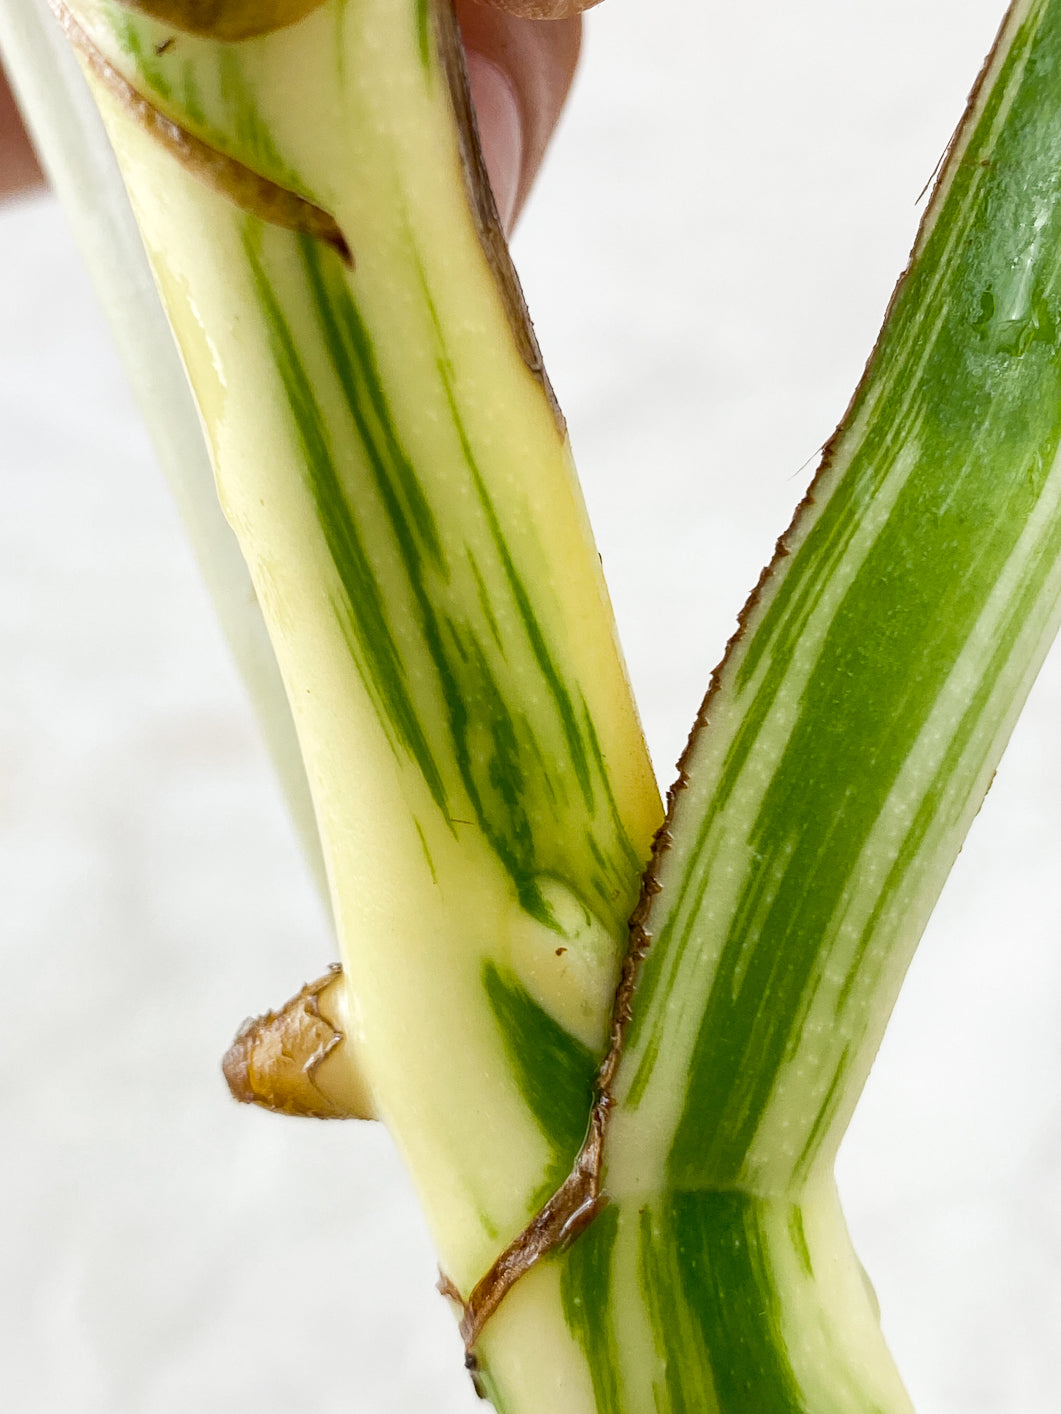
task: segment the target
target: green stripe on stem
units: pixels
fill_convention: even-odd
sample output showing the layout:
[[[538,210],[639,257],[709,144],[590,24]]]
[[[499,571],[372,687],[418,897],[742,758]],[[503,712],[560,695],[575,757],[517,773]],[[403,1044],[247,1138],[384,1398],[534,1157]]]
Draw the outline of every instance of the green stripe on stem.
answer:
[[[599,1057],[569,1033],[536,1002],[515,978],[505,976],[493,962],[487,961],[483,970],[484,988],[495,1016],[514,1077],[523,1097],[554,1150],[555,1158],[544,1183],[544,1199],[559,1186],[568,1172],[585,1137]]]

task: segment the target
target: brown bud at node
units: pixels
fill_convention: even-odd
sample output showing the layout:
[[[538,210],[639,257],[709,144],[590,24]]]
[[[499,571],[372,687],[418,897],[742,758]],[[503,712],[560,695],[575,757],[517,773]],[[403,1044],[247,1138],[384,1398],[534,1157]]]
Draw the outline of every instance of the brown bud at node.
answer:
[[[346,1037],[338,1023],[344,1014],[344,977],[337,965],[325,976],[306,986],[281,1009],[244,1024],[221,1064],[231,1092],[237,1100],[286,1114],[322,1118],[375,1118],[371,1098],[357,1062],[353,1042]]]

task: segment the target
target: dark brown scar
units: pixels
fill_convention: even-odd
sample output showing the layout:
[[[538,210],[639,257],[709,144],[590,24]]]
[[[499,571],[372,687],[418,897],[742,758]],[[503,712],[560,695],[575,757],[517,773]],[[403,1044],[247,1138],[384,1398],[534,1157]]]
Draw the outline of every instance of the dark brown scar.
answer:
[[[101,53],[61,0],[48,0],[53,11],[72,45],[91,71],[129,115],[192,174],[244,210],[267,223],[314,237],[331,246],[349,266],[353,264],[351,249],[333,216],[303,197],[256,172],[195,136],[147,100]]]
[[[549,380],[521,287],[499,219],[482,153],[474,107],[471,100],[464,50],[452,0],[432,0],[433,33],[439,60],[449,88],[457,132],[460,160],[467,198],[480,243],[497,285],[519,353],[529,371],[542,388],[555,421],[562,434],[566,432],[566,423]]]
[[[621,1057],[625,1034],[632,1016],[633,1000],[641,964],[652,942],[646,926],[651,901],[661,888],[653,875],[672,840],[665,823],[656,834],[651,868],[643,883],[641,895],[630,925],[630,940],[616,992],[609,1030],[609,1046],[596,1078],[596,1099],[591,1111],[587,1137],[565,1182],[514,1241],[504,1250],[464,1303],[460,1330],[468,1352],[472,1352],[485,1324],[517,1280],[555,1249],[567,1247],[585,1230],[608,1202],[601,1185],[605,1138],[613,1105],[611,1090]],[[443,1276],[440,1289],[452,1299],[460,1299],[453,1283]],[[675,794],[686,781],[682,772],[667,800],[672,807]]]

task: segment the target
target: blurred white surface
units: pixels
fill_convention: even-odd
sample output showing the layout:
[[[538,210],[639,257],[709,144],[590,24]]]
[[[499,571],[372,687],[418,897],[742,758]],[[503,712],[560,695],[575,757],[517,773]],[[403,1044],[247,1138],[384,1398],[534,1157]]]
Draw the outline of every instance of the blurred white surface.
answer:
[[[217,1063],[242,1015],[279,1002],[334,955],[327,928],[59,210],[42,198],[0,212],[0,988],[0,1359],[6,1407],[21,1414],[322,1414],[476,1410],[448,1313],[432,1289],[434,1263],[406,1182],[379,1127],[285,1122],[231,1105]],[[551,373],[566,410],[651,747],[664,784],[736,613],[810,476],[809,458],[843,412],[916,229],[915,198],[935,165],[1000,18],[1001,0],[898,0],[875,8],[831,0],[749,7],[612,0],[591,17],[581,82],[515,250]],[[1061,659],[1049,661],[922,947],[841,1159],[841,1182],[855,1239],[880,1294],[886,1328],[920,1414],[1056,1414],[1061,1374],[1061,736]]]

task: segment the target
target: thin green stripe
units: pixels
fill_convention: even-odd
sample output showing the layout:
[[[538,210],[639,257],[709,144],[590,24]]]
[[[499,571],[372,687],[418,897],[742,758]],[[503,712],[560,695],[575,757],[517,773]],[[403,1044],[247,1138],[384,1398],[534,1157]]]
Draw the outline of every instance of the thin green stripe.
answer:
[[[719,1407],[710,1363],[691,1310],[683,1299],[676,1245],[685,1239],[671,1227],[669,1210],[653,1203],[641,1209],[638,1227],[638,1261],[643,1299],[654,1336],[657,1372],[654,1382],[655,1414],[713,1414]]]
[[[540,889],[544,874],[567,875],[569,862],[543,854],[539,838],[552,837],[552,823],[568,813],[567,783],[573,775],[582,787],[583,803],[593,806],[591,763],[599,770],[611,816],[603,865],[588,847],[580,862],[588,875],[577,889],[608,903],[607,918],[630,908],[636,858],[611,795],[603,756],[587,711],[588,737],[578,730],[570,693],[547,646],[462,423],[448,364],[441,357],[439,375],[496,564],[486,564],[466,545],[461,546],[474,586],[474,600],[465,605],[463,586],[454,584],[448,558],[457,551],[444,545],[428,496],[405,450],[389,404],[369,333],[338,260],[307,237],[299,240],[309,301],[356,439],[363,450],[370,488],[394,538],[390,550],[383,546],[382,564],[393,550],[400,574],[388,588],[386,602],[424,647],[411,706],[420,711],[425,746],[445,791],[447,820],[461,816],[442,762],[451,762],[476,823],[510,878],[523,907],[548,927],[555,922]],[[518,641],[506,643],[500,628],[502,614],[514,612],[525,633],[530,658],[543,678],[544,704],[551,703],[574,770],[567,772],[551,737],[543,744],[530,716],[510,703],[497,672],[519,650]],[[353,522],[366,491],[352,481],[328,488],[345,501],[345,515]],[[358,646],[362,657],[374,650],[370,643]],[[425,759],[422,751],[413,755],[423,770]],[[596,867],[607,869],[603,884]]]
[[[618,1232],[619,1212],[618,1208],[605,1208],[562,1258],[564,1263],[561,1281],[562,1310],[569,1329],[581,1346],[591,1377],[595,1398],[594,1414],[626,1414],[618,1379],[622,1359],[611,1318],[612,1290],[612,1260]]]
[[[624,856],[626,868],[616,862],[611,868],[624,888],[629,886],[630,869],[639,875],[643,871],[646,860],[639,855],[628,835],[619,810],[612,783],[612,774],[605,760],[596,728],[586,698],[581,696],[583,731],[582,735],[588,756],[594,766],[605,795],[616,840]]]
[[[108,18],[115,39],[128,56],[132,59],[138,75],[148,87],[164,100],[170,100],[174,93],[167,72],[167,66],[161,62],[152,45],[145,43],[136,20],[116,7],[109,7],[110,11]]]
[[[808,1414],[786,1353],[780,1325],[780,1304],[761,1222],[763,1204],[747,1195],[730,1191],[694,1194],[676,1194],[661,1205],[660,1239],[671,1246],[679,1282],[678,1293],[694,1320],[702,1352],[711,1369],[719,1407],[726,1414]],[[683,1358],[683,1352],[674,1351],[674,1359]]]
[[[475,557],[469,549],[467,553],[468,560],[476,585],[480,607],[483,617],[489,628],[493,640],[503,659],[506,658],[504,644],[489,596],[483,576]]]
[[[523,714],[511,711],[472,624],[450,615],[441,607],[436,585],[427,583],[428,564],[449,579],[435,521],[392,422],[368,333],[357,311],[337,261],[308,240],[301,241],[311,296],[330,358],[365,451],[379,498],[392,528],[413,605],[408,606],[435,671],[448,725],[447,753],[453,759],[480,829],[513,881],[523,908],[548,925],[553,921],[536,882],[541,871],[528,801],[534,787],[525,768],[533,731]]]
[[[798,1188],[807,1179],[822,1140],[845,1097],[844,1086],[851,1065],[852,1055],[850,1047],[845,1045],[835,1066],[828,1086],[812,1122],[802,1149],[793,1167],[793,1183]]]
[[[579,732],[570,695],[550,654],[526,589],[517,571],[460,415],[452,382],[452,372],[447,359],[439,358],[438,367],[468,467],[471,473],[500,560],[533,653],[554,701],[566,741],[570,759],[581,787],[587,808],[592,812],[595,807],[592,784],[585,745]]]
[[[1022,592],[1014,600],[1006,621],[996,636],[996,647],[976,692],[965,711],[922,801],[860,938],[858,947],[837,998],[836,1009],[838,1014],[847,1006],[857,985],[866,986],[862,973],[869,948],[884,913],[895,904],[898,893],[909,881],[911,870],[933,825],[939,828],[939,816],[948,786],[980,725],[1011,659],[1014,636],[1031,616],[1045,580],[1061,555],[1061,522],[1060,518],[1052,527],[1053,532],[1041,547],[1036,562],[1023,582]],[[977,773],[983,769],[983,756],[990,750],[991,742],[985,741],[983,755],[969,768]],[[960,800],[951,812],[959,818],[966,803]],[[947,825],[957,824],[956,820],[946,820]]]
[[[813,1279],[814,1275],[812,1259],[806,1237],[802,1207],[793,1204],[789,1217],[789,1234],[793,1248],[798,1257],[801,1269],[808,1278]]]
[[[416,6],[416,21],[419,53],[422,66],[426,69],[430,68],[431,58],[430,0],[415,0]]]
[[[376,484],[400,543],[410,575],[421,570],[422,555],[426,555],[436,571],[448,579],[448,569],[437,523],[412,464],[402,446],[385,393],[370,335],[341,275],[328,281],[324,275],[322,247],[308,236],[300,236],[299,243],[314,301],[331,359],[370,462]]]
[[[392,723],[406,749],[413,755],[440,810],[448,814],[445,786],[423,732],[407,686],[402,660],[389,624],[381,591],[344,492],[328,443],[325,420],[318,407],[287,322],[262,267],[257,250],[257,223],[251,219],[245,224],[243,243],[279,373],[286,389],[297,435],[304,453],[307,478],[327,546],[345,592],[344,609],[358,663],[384,722]]]
[[[582,790],[587,808],[592,812],[594,808],[593,791],[585,745],[580,734],[570,695],[555,664],[538,622],[529,596],[513,561],[494,506],[465,427],[453,382],[453,373],[439,316],[422,268],[420,277],[423,294],[434,327],[438,349],[437,366],[467,467],[472,477],[497,553],[502,565],[533,653],[553,699],[562,727],[571,761]]]

